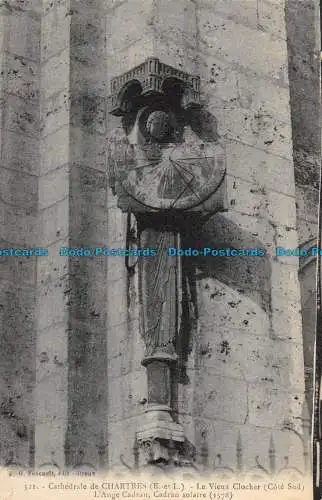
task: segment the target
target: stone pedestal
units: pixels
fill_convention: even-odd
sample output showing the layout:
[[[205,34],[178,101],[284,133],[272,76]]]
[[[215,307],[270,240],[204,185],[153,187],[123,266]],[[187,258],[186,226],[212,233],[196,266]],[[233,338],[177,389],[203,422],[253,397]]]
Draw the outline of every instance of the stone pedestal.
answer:
[[[174,421],[171,412],[171,367],[176,361],[176,356],[160,351],[143,359],[142,364],[147,368],[148,390],[148,406],[143,415],[142,423],[137,432],[137,441],[139,446],[143,451],[145,455],[145,459],[148,464],[157,463],[179,463],[180,459],[179,455],[180,447],[185,440],[184,430],[182,425]]]

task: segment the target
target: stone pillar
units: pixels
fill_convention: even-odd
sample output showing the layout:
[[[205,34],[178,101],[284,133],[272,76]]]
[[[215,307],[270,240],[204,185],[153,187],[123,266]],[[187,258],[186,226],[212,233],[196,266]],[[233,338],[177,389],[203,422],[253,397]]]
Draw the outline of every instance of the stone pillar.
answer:
[[[36,393],[36,466],[53,461],[59,466],[75,467],[86,463],[89,468],[104,467],[107,448],[106,400],[107,396],[106,355],[106,257],[95,251],[108,245],[107,230],[105,156],[105,39],[105,17],[100,10],[104,2],[44,2],[42,25],[41,124],[41,172],[39,184],[39,202],[40,220],[38,242],[49,249],[49,256],[38,259],[38,314],[37,345],[38,359]],[[61,247],[90,249],[92,257],[60,254]]]
[[[39,80],[40,54],[39,50],[40,22],[39,2],[31,0],[22,5],[15,0],[11,2],[1,2],[0,9],[0,186],[1,237],[0,246],[3,249],[34,249],[36,241],[37,217],[37,189],[39,166]],[[33,465],[33,447],[34,414],[33,391],[35,376],[35,306],[36,256],[15,255],[1,256],[0,265],[0,323],[1,327],[0,384],[0,396],[1,414],[0,418],[1,446],[1,465],[19,464],[23,466]]]
[[[70,14],[70,1],[63,2],[43,2],[41,42],[41,58],[42,64],[40,78],[41,99],[40,106],[41,135],[40,142],[40,169],[38,199],[39,220],[38,231],[38,245],[48,249],[48,255],[37,259],[37,354],[35,400],[35,464],[36,468],[52,462],[61,468],[65,467],[65,439],[68,423],[68,346],[69,324],[70,267],[68,258],[60,256],[60,247],[69,247],[71,229],[70,212],[71,202],[69,198],[70,186],[69,150],[70,136],[70,103],[69,99],[70,85]]]

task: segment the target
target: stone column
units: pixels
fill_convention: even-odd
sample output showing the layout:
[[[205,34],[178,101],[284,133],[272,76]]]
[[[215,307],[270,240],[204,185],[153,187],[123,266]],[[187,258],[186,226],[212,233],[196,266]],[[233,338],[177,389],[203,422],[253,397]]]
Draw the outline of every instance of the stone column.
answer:
[[[37,190],[39,166],[39,79],[40,57],[39,47],[40,31],[40,22],[39,1],[18,2],[14,0],[10,2],[1,2],[0,7],[0,193],[1,230],[0,245],[1,249],[33,249],[36,245],[37,215]],[[1,330],[0,381],[0,398],[1,465],[19,464],[23,466],[33,465],[33,444],[34,416],[33,391],[35,376],[35,304],[36,256],[14,255],[6,256],[2,254],[0,258],[0,320]]]
[[[141,364],[147,368],[148,399],[143,422],[139,427],[137,434],[137,440],[148,453],[147,460],[151,462],[163,461],[167,463],[171,460],[179,462],[179,449],[184,439],[184,431],[182,426],[172,419],[172,383],[173,371],[176,367],[177,357],[175,350],[178,332],[180,308],[181,272],[181,266],[180,257],[169,258],[166,248],[173,247],[177,248],[180,240],[179,234],[174,230],[166,229],[165,220],[154,220],[152,229],[145,226],[140,235],[140,245],[144,248],[155,248],[158,254],[153,257],[145,257],[139,261],[140,298],[142,307],[142,332],[147,349]]]
[[[67,1],[44,2],[43,9],[41,49],[42,61],[41,86],[41,164],[39,187],[39,244],[49,249],[49,257],[38,258],[38,301],[36,399],[36,466],[54,461],[60,467],[75,467],[86,463],[90,467],[102,467],[107,447],[106,401],[107,393],[106,364],[106,257],[98,254],[92,257],[60,254],[60,248],[85,248],[95,252],[95,248],[107,246],[106,178],[105,171],[105,63],[105,17],[100,10],[104,2]]]

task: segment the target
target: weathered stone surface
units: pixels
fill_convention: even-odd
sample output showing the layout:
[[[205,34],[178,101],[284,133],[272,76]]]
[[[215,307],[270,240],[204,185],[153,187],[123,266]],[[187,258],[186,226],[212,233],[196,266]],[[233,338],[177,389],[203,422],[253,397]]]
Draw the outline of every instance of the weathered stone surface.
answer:
[[[222,59],[217,59],[215,53],[205,59],[206,67],[202,73],[204,90],[207,94],[207,98],[211,104],[226,109],[228,115],[232,109],[241,108],[252,111],[259,122],[267,117],[275,118],[283,122],[289,121],[289,110],[288,106],[289,98],[289,92],[287,88],[278,85],[273,81],[263,76],[255,77],[252,73],[241,72],[239,68],[235,65]]]
[[[4,136],[2,152],[3,156],[3,166],[18,172],[30,173],[32,175],[37,175],[39,171],[39,164],[38,157],[39,153],[38,144],[38,138],[27,137],[15,132],[3,131]]]
[[[196,325],[187,341],[185,374],[173,383],[174,413],[184,425],[187,438],[196,446],[199,464],[203,447],[207,444],[211,468],[221,463],[235,468],[237,440],[240,431],[245,467],[256,465],[255,456],[267,469],[270,437],[274,435],[278,467],[282,467],[283,455],[293,455],[294,465],[303,468],[301,443],[293,430],[281,430],[287,418],[298,432],[304,392],[303,343],[306,368],[312,361],[312,307],[315,265],[300,273],[301,291],[298,284],[298,257],[275,257],[275,246],[296,247],[315,234],[317,214],[317,173],[320,155],[319,92],[319,49],[317,41],[317,2],[262,0],[151,1],[53,0],[13,0],[1,5],[1,78],[1,156],[4,168],[0,172],[2,207],[1,214],[2,246],[48,246],[49,256],[28,260],[1,258],[0,322],[6,342],[0,365],[2,409],[0,423],[5,448],[15,448],[18,460],[27,466],[29,442],[17,425],[31,429],[35,423],[36,466],[54,459],[62,468],[65,464],[64,445],[69,444],[74,462],[77,448],[84,450],[84,459],[95,466],[99,464],[98,447],[108,442],[109,465],[121,466],[121,459],[132,466],[134,437],[147,399],[146,371],[141,365],[144,351],[138,292],[138,269],[127,272],[124,257],[67,258],[59,256],[59,248],[65,246],[124,248],[126,241],[126,217],[117,206],[117,200],[106,185],[106,145],[108,132],[119,125],[119,119],[106,114],[109,78],[123,73],[153,55],[164,62],[201,76],[202,101],[216,119],[219,134],[226,147],[229,211],[211,218],[204,226],[192,227],[187,239],[191,247],[238,248],[265,248],[266,256],[196,259]]]
[[[285,39],[285,27],[284,14],[285,2],[282,0],[279,2],[263,0],[258,1],[252,0],[245,2],[242,0],[233,1],[235,0],[218,0],[215,2],[216,10],[219,14],[228,19],[255,29],[261,30],[267,32],[273,36],[273,37]],[[208,0],[202,0],[199,4],[201,8],[214,9],[214,3]]]
[[[301,386],[297,392],[294,387],[293,391],[283,389],[279,387],[268,387],[267,384],[251,384],[249,387],[249,422],[254,425],[281,429],[285,423],[290,423],[296,430],[300,430],[300,425],[295,416],[301,414],[303,401],[303,389]]]
[[[44,14],[42,18],[41,35],[41,58],[43,62],[55,55],[58,54],[68,47],[70,36],[70,27],[71,17],[70,0],[65,0],[61,2],[50,2],[44,3]]]
[[[40,130],[43,138],[50,134],[56,132],[64,126],[70,123],[70,98],[68,92],[64,90],[52,96],[47,100],[43,102],[41,113]]]
[[[57,55],[53,56],[42,65],[41,75],[42,83],[42,97],[45,101],[52,96],[63,90],[68,89],[70,76],[70,52],[69,48],[66,48]]]
[[[214,10],[205,9],[200,12],[199,19],[199,28],[202,33],[200,43],[200,47],[204,55],[210,56],[216,50],[217,57],[235,64],[239,67],[249,70],[256,75],[267,76],[276,80],[283,85],[287,84],[287,54],[285,41],[278,39],[274,40],[266,33],[260,30],[254,30],[230,20],[223,18]],[[259,44],[261,48],[260,54],[256,48]],[[239,39],[239,43],[237,46],[233,41]],[[258,43],[254,43],[256,39]]]
[[[109,17],[108,28],[110,34],[109,41],[109,48],[112,52],[116,52],[127,47],[133,43],[139,41],[149,28],[149,24],[151,24],[153,20],[153,4],[152,0],[148,0],[143,3],[139,0],[133,0],[130,2],[124,2],[115,9]],[[124,33],[124,37],[119,37],[120,32]]]
[[[39,186],[39,191],[40,195],[39,200],[39,208],[44,209],[64,199],[68,196],[68,183],[67,181],[69,172],[68,168],[69,167],[65,165],[51,172],[46,175],[40,177]]]
[[[8,36],[7,41],[8,46],[7,49],[10,52],[19,56],[25,57],[38,63],[40,55],[40,23],[38,17],[34,18],[27,12],[25,13],[17,10],[7,17],[8,24],[7,29]]]
[[[147,392],[145,371],[142,367],[141,370],[124,375],[110,381],[110,389],[108,397],[109,399],[109,422],[115,422],[120,421],[124,424],[124,420],[136,415],[137,416],[142,413],[142,404],[139,403],[146,397]]]

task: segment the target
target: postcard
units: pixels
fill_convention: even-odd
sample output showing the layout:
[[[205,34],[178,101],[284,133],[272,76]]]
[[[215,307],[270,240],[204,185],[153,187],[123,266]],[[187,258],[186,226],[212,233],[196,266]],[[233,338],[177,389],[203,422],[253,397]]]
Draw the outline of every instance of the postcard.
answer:
[[[0,313],[1,323],[0,380],[0,499],[150,499],[242,500],[247,499],[322,499],[321,371],[322,367],[321,266],[321,46],[320,3],[314,0],[5,0],[0,1],[0,117],[1,176]]]

